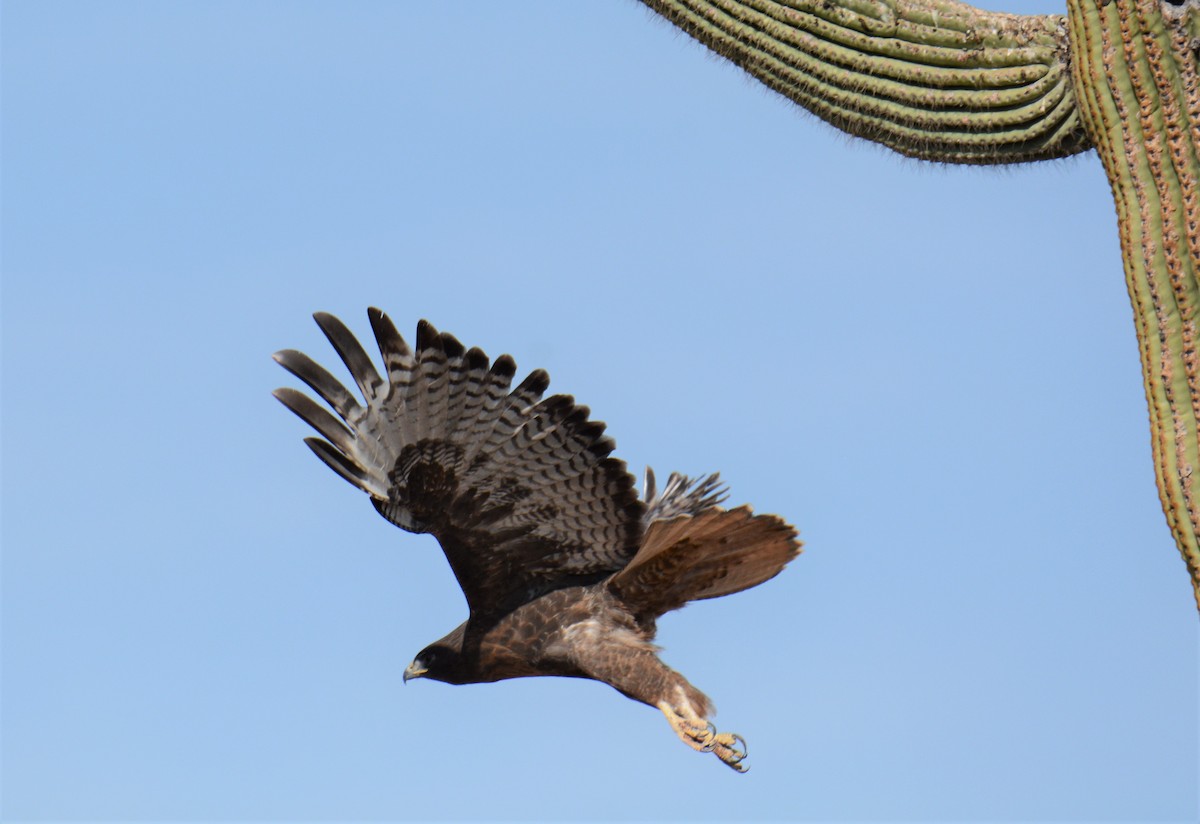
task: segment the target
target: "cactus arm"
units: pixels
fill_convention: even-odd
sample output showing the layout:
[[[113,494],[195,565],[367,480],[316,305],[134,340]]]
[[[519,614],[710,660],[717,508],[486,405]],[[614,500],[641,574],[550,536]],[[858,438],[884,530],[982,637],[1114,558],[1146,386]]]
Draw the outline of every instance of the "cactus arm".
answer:
[[[1116,203],[1127,286],[1132,301],[1151,422],[1152,446],[1159,493],[1168,522],[1190,573],[1200,607],[1200,513],[1198,425],[1200,418],[1200,354],[1198,346],[1197,310],[1200,305],[1200,39],[1200,5],[1193,0],[1178,6],[1156,0],[1068,0],[1074,82],[1079,91],[1081,115],[1108,175]]]
[[[1027,16],[987,12],[950,0],[642,0],[648,6],[716,52],[738,64],[762,82],[843,131],[883,144],[907,156],[952,163],[992,164],[1049,159],[1083,151],[1091,146],[1081,124],[1071,85],[1065,18],[1057,15]]]

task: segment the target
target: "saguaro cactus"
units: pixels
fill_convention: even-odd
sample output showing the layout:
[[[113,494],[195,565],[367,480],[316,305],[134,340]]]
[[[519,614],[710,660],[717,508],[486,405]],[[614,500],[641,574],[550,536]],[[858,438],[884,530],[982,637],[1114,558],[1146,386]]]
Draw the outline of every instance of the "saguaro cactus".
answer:
[[[1049,159],[1091,149],[1098,152],[1114,193],[1127,286],[1132,303],[1150,414],[1152,448],[1160,499],[1200,602],[1200,442],[1200,331],[1197,327],[1200,266],[1200,0],[1068,0],[1068,15],[1013,15],[983,11],[952,0],[642,0],[645,4],[770,87],[837,127],[913,157],[949,163],[994,164]]]

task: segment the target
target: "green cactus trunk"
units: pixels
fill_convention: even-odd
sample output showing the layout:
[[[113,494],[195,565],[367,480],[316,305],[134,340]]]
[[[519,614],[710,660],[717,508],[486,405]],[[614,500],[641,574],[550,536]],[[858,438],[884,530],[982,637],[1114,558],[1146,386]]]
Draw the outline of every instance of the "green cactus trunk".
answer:
[[[1151,0],[1069,0],[1069,30],[1072,53],[1072,72],[1082,119],[1106,169],[1115,198],[1127,284],[1133,306],[1151,422],[1152,442],[1158,487],[1166,516],[1190,573],[1200,607],[1200,510],[1198,426],[1200,415],[1200,355],[1197,351],[1200,250],[1200,42],[1195,31],[1200,12]]]
[[[1196,313],[1200,286],[1200,0],[1068,0],[1069,15],[1011,15],[980,10],[953,0],[642,0],[666,18],[772,88],[841,129],[911,156],[949,163],[993,164],[1052,159],[1095,147],[1109,176],[1116,203],[1128,290],[1132,300],[1149,407],[1156,478],[1165,513],[1189,571],[1200,608],[1200,496],[1195,477],[1200,468],[1200,359]]]

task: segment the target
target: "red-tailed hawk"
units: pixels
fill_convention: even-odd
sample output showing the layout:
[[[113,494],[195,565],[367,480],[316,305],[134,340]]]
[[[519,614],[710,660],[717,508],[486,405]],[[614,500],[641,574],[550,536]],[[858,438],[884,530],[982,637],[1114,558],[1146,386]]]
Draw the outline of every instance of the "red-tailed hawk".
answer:
[[[325,369],[297,350],[283,350],[273,357],[320,396],[338,416],[303,393],[289,388],[277,389],[274,396],[323,435],[304,441],[336,473],[369,495],[376,509],[397,527],[436,536],[467,599],[470,617],[461,625],[417,654],[403,678],[425,677],[457,685],[539,675],[583,677],[605,682],[629,697],[661,710],[679,737],[693,749],[713,753],[734,769],[744,772],[745,742],[738,734],[718,733],[708,719],[715,710],[707,697],[659,659],[653,641],[656,618],[691,601],[731,594],[774,577],[801,549],[794,529],[775,515],[753,515],[748,506],[722,510],[723,491],[715,474],[698,481],[673,473],[660,493],[648,469],[642,500],[624,463],[609,456],[615,445],[585,408],[564,394],[542,398],[550,379],[538,369],[510,390],[517,364],[506,354],[494,360],[421,320],[413,350],[382,311],[368,310],[386,373],[382,378],[359,342],[339,319],[321,312],[314,316],[361,390],[365,406]]]

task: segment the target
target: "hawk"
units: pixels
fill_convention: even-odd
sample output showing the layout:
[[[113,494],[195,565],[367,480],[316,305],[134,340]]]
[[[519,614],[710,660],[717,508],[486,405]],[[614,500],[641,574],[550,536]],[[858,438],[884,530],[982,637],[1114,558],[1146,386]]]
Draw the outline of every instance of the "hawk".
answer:
[[[421,651],[407,668],[403,680],[422,677],[454,684],[489,682],[518,677],[553,675],[594,679],[661,711],[682,741],[743,773],[747,747],[741,735],[715,731],[711,700],[658,658],[655,619],[690,602],[734,593],[773,578],[801,550],[795,529],[774,515],[754,515],[748,506],[721,509],[725,493],[716,474],[695,480],[673,472],[660,493],[648,468],[640,498],[624,462],[610,456],[616,444],[570,395],[543,396],[550,382],[546,371],[536,369],[511,389],[517,365],[508,354],[494,360],[421,320],[411,349],[386,314],[372,307],[367,314],[385,366],[382,377],[358,340],[338,318],[322,312],[313,317],[352,375],[363,401],[308,356],[292,349],[275,353],[275,360],[312,389],[335,413],[295,388],[280,388],[273,395],[323,436],[304,439],[313,452],[338,475],[367,494],[382,517],[410,532],[432,534],[438,541],[465,596],[470,612],[465,622]]]

